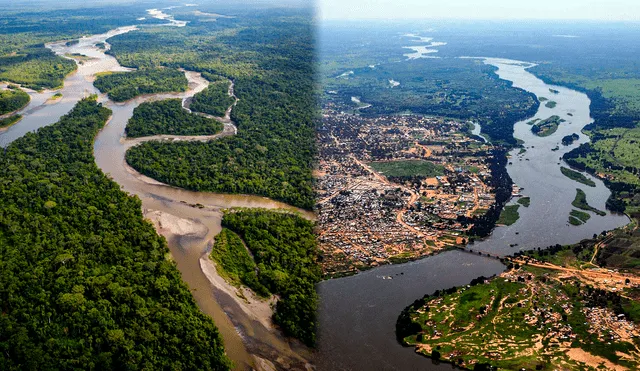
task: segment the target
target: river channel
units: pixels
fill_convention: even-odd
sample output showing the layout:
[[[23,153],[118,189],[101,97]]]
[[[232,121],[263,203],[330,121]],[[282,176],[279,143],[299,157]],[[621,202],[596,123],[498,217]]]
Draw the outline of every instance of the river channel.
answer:
[[[124,138],[124,129],[136,106],[145,101],[172,98],[186,99],[206,88],[208,82],[195,72],[185,71],[190,88],[184,93],[143,96],[124,103],[114,103],[102,94],[98,99],[113,111],[113,116],[96,138],[94,149],[97,165],[127,192],[141,198],[145,216],[170,215],[188,226],[187,231],[157,225],[160,232],[167,237],[172,256],[201,309],[213,318],[223,336],[227,352],[240,370],[254,367],[256,362],[251,353],[270,359],[284,358],[283,363],[300,367],[312,356],[307,349],[282,337],[243,313],[230,295],[214,287],[202,271],[200,264],[214,235],[220,231],[221,208],[237,207],[287,208],[313,219],[312,214],[263,197],[194,192],[167,186],[142,176],[126,165],[124,155],[127,148],[136,144]],[[458,251],[451,251],[411,263],[381,267],[350,277],[326,281],[317,285],[320,296],[319,321],[319,352],[314,356],[319,370],[373,370],[451,369],[450,365],[434,365],[430,360],[415,354],[412,349],[402,347],[395,341],[395,321],[401,310],[416,299],[435,290],[464,284],[481,275],[490,276],[501,272],[505,267],[497,260]],[[515,183],[523,189],[522,194],[531,197],[530,208],[520,207],[520,220],[510,227],[497,227],[490,237],[474,244],[472,248],[495,254],[507,254],[523,249],[576,242],[597,233],[624,225],[629,221],[625,216],[608,213],[605,217],[595,215],[582,226],[571,226],[567,222],[576,187],[585,190],[589,204],[603,211],[609,192],[602,182],[587,175],[596,182],[596,187],[587,187],[564,177],[560,172],[562,154],[589,139],[579,131],[590,122],[589,99],[583,94],[567,88],[547,85],[526,70],[531,64],[508,60],[484,59],[486,63],[496,66],[498,75],[516,86],[557,103],[553,109],[542,104],[535,117],[543,119],[556,114],[566,120],[553,135],[544,138],[533,135],[526,120],[515,125],[515,136],[523,141],[527,152],[512,151],[508,170]],[[93,85],[95,73],[110,71],[130,71],[94,45],[117,35],[136,30],[135,25],[80,39],[78,44],[68,46],[63,42],[47,45],[57,54],[79,53],[92,58],[78,65],[78,70],[65,79],[63,88],[56,91],[29,92],[33,100],[20,112],[24,117],[20,122],[0,134],[0,145],[5,146],[26,133],[56,122],[86,95],[99,94]],[[581,138],[569,147],[559,143],[564,135],[578,133]],[[226,117],[224,135],[234,135],[233,123]],[[64,95],[60,100],[50,100],[57,91]],[[202,208],[188,206],[200,204]]]

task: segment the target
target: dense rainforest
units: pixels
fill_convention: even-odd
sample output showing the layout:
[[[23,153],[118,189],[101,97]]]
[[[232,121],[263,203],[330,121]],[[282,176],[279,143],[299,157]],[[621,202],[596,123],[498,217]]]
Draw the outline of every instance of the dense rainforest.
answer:
[[[16,87],[11,86],[5,90],[0,90],[0,116],[20,109],[26,106],[30,102],[30,97],[27,93]]]
[[[157,68],[153,69],[143,69],[131,72],[124,72],[106,73],[97,75],[94,86],[103,93],[107,93],[110,99],[116,102],[123,102],[141,95],[146,94],[169,92],[177,92],[186,91],[188,86],[188,81],[183,72],[175,69],[167,68]]]
[[[229,95],[230,82],[225,80],[219,80],[217,81],[212,81],[210,85],[203,91],[195,95],[192,100],[189,107],[192,111],[200,112],[220,117],[224,116],[227,110],[235,101],[233,97]]]
[[[211,135],[220,132],[224,126],[215,119],[203,117],[193,113],[190,113],[183,108],[181,99],[168,99],[166,100],[147,102],[143,103],[134,109],[132,117],[129,120],[125,130],[127,137],[140,137],[164,134],[171,135]]]
[[[0,207],[0,370],[92,369],[179,369],[224,370],[231,368],[225,355],[220,336],[213,322],[197,308],[174,263],[168,257],[166,242],[142,216],[140,200],[125,193],[97,168],[92,154],[94,137],[105,124],[112,111],[99,105],[93,97],[83,100],[57,123],[28,134],[12,143],[0,155],[0,191],[3,200]]]
[[[137,68],[176,67],[203,72],[203,76],[218,75],[234,81],[236,95],[240,99],[230,115],[239,128],[236,136],[205,143],[190,142],[174,143],[148,142],[128,150],[126,161],[138,171],[159,181],[190,190],[255,194],[283,201],[299,207],[311,209],[314,204],[311,173],[314,155],[314,124],[316,108],[314,89],[314,51],[313,28],[308,10],[287,9],[283,10],[259,10],[231,19],[219,19],[215,22],[209,22],[193,16],[191,22],[184,28],[145,29],[111,38],[111,52],[124,66]],[[212,94],[211,99],[204,96],[198,102],[206,106],[218,104]],[[199,111],[207,110],[198,106]]]
[[[229,230],[218,237],[215,242],[223,246],[213,248],[212,256],[216,261],[221,262],[224,268],[260,295],[276,294],[278,298],[273,319],[283,330],[286,334],[297,338],[311,346],[315,344],[316,336],[316,311],[318,298],[315,289],[315,284],[320,281],[321,273],[317,261],[318,254],[313,227],[313,223],[299,216],[283,212],[254,209],[245,209],[226,213],[221,224]],[[253,261],[242,244],[244,242],[253,255]]]

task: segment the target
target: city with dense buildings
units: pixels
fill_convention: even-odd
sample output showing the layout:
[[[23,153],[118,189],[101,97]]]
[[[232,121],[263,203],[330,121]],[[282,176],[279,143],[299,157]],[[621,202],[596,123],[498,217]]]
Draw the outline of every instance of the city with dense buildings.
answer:
[[[324,257],[323,262],[325,274],[342,274],[386,263],[418,258],[449,247],[465,243],[474,216],[482,215],[496,202],[489,182],[491,178],[489,146],[477,137],[468,135],[468,123],[441,118],[412,115],[385,115],[370,117],[345,112],[329,104],[324,111],[322,126],[318,132],[319,148],[319,165],[316,172],[318,199],[318,223],[319,245]]]

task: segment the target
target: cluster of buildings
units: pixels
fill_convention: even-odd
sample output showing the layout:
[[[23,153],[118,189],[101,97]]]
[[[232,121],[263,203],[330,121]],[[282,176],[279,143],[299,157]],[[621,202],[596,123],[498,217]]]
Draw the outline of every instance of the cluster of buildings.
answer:
[[[318,205],[318,234],[326,274],[342,273],[366,268],[391,261],[417,258],[446,247],[467,242],[465,234],[473,225],[473,219],[484,214],[496,202],[491,185],[490,146],[468,135],[467,123],[447,119],[410,115],[387,115],[367,117],[327,107],[323,113],[322,125],[318,131],[319,164],[315,174]]]
[[[552,286],[540,283],[531,274],[520,271],[510,271],[502,274],[502,277],[513,282],[523,282],[528,284],[519,291],[520,297],[528,297],[521,302],[513,304],[531,308],[530,312],[524,314],[524,320],[529,326],[536,327],[538,331],[544,332],[543,339],[547,339],[550,343],[565,343],[573,341],[577,336],[568,322],[567,323],[566,317],[571,314],[574,309],[571,299],[563,292]]]
[[[620,314],[616,315],[612,310],[607,308],[594,307],[592,308],[584,308],[583,311],[589,323],[589,332],[598,336],[599,340],[605,342],[616,341],[629,341],[640,336],[640,329],[636,323],[627,319],[624,314]]]

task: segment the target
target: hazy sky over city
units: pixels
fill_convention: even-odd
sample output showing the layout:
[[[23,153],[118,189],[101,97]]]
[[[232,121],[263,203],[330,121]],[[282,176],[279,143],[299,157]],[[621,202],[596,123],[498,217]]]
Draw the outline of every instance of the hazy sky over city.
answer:
[[[320,16],[324,19],[426,19],[430,18],[449,19],[561,19],[614,20],[636,21],[640,19],[640,0],[319,0]]]

